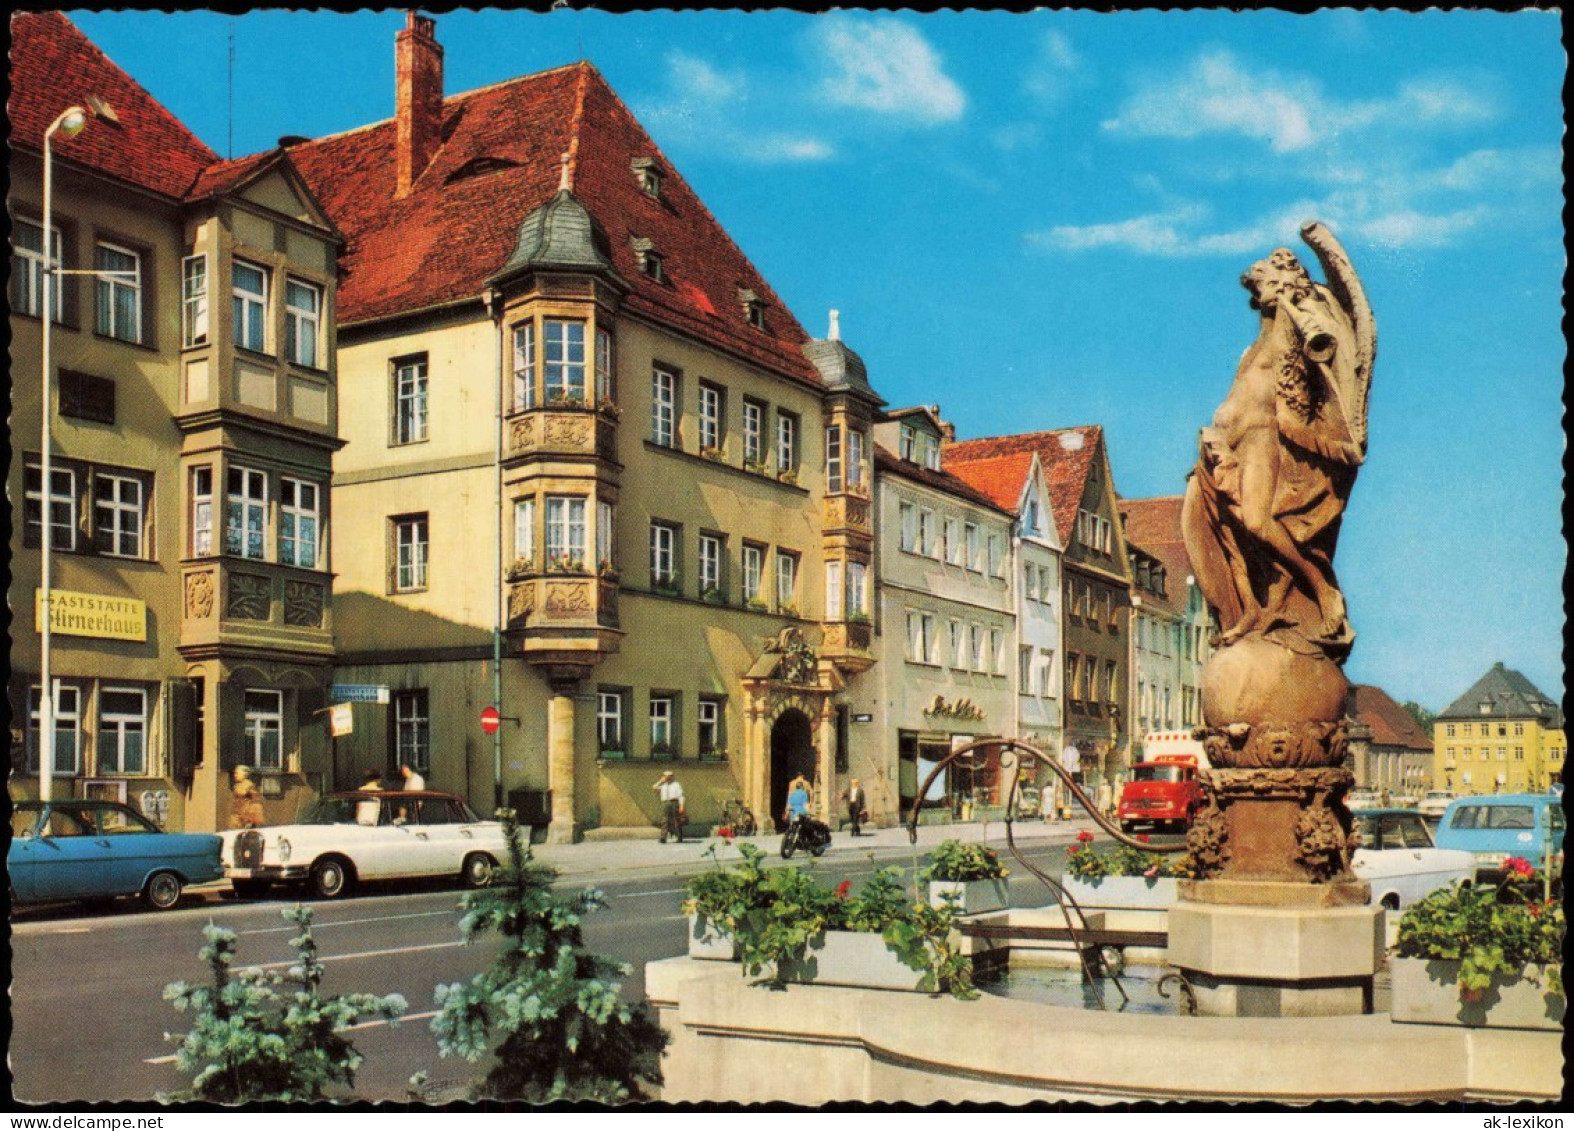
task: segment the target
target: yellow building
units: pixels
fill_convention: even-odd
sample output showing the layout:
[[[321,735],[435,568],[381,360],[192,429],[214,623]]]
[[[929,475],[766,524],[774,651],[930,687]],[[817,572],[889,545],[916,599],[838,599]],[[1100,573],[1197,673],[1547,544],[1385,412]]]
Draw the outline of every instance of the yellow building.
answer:
[[[1507,793],[1543,790],[1561,780],[1567,745],[1562,709],[1520,673],[1505,667],[1501,660],[1434,720],[1433,785],[1466,794]]]
[[[23,520],[13,525],[11,682],[12,735],[13,791],[35,796],[40,788],[43,538],[51,547],[51,679],[56,722],[50,794],[125,799],[173,828],[214,829],[230,822],[230,770],[245,764],[257,773],[268,821],[291,817],[299,798],[322,784],[328,745],[315,711],[325,705],[333,653],[328,545],[330,460],[337,443],[333,328],[338,237],[282,152],[223,162],[57,13],[33,13],[12,18],[10,212],[13,225],[10,304],[13,450],[7,488]],[[74,103],[93,112],[80,135],[53,134],[52,234],[44,240],[41,144],[52,123]],[[52,288],[52,440],[47,491],[42,466],[40,399],[45,288]]]
[[[685,788],[691,823],[716,822],[726,801],[741,797],[760,815],[779,814],[790,777],[813,778],[821,805],[837,792],[838,701],[846,676],[869,666],[871,417],[880,404],[855,356],[834,335],[812,342],[594,69],[583,63],[446,98],[434,21],[412,14],[396,42],[396,118],[289,148],[289,155],[346,238],[338,325],[345,448],[335,460],[337,682],[388,688],[387,703],[354,707],[354,732],[337,741],[336,782],[407,762],[484,810],[508,800],[556,839],[654,829],[659,809],[653,781],[670,768]],[[504,720],[495,736],[482,732],[481,711],[495,704]]]

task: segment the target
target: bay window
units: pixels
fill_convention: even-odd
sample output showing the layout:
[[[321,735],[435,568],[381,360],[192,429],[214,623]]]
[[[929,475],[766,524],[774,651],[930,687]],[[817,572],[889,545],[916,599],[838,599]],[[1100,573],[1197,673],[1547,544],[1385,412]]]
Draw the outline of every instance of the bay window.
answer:
[[[837,493],[843,490],[844,480],[842,438],[842,428],[838,425],[829,425],[825,431],[825,449],[826,489],[828,493]]]
[[[285,477],[280,479],[280,514],[279,559],[282,563],[307,568],[315,568],[317,564],[320,526],[320,488],[316,483]]]
[[[527,321],[515,326],[513,334],[513,412],[520,412],[534,408],[536,403],[535,361],[536,351],[534,322]]]
[[[213,470],[211,466],[197,466],[190,470],[190,493],[191,505],[190,520],[191,542],[190,548],[193,556],[198,557],[210,555],[213,551]]]
[[[206,255],[192,255],[182,260],[182,342],[185,347],[192,347],[207,343],[209,332],[208,276]]]
[[[302,366],[314,368],[318,367],[318,350],[322,300],[322,290],[315,285],[293,278],[287,278],[285,300],[286,326],[286,356],[288,360]]]
[[[545,544],[548,568],[577,571],[584,569],[586,538],[585,513],[586,499],[575,496],[548,496],[545,503]]]
[[[514,549],[516,568],[531,569],[536,568],[535,539],[536,503],[535,498],[516,499],[514,506]]]
[[[543,323],[543,369],[546,404],[551,405],[582,405],[587,403],[585,325],[583,321],[548,318]]]
[[[842,619],[843,599],[843,563],[838,560],[830,560],[825,563],[825,593],[826,619],[832,621]]]
[[[266,348],[267,272],[258,266],[237,260],[232,263],[232,297],[233,339],[235,346],[262,353]]]
[[[266,520],[267,500],[266,477],[261,471],[232,466],[228,470],[224,553],[259,560],[266,558]]]

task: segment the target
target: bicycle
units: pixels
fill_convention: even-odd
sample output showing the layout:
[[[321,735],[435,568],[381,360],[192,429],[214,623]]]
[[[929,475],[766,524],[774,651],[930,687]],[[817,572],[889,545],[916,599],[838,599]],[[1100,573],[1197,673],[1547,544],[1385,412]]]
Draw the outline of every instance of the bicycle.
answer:
[[[734,798],[725,802],[721,814],[721,825],[731,829],[734,835],[747,837],[755,834],[758,830],[758,823],[752,811],[739,799]]]

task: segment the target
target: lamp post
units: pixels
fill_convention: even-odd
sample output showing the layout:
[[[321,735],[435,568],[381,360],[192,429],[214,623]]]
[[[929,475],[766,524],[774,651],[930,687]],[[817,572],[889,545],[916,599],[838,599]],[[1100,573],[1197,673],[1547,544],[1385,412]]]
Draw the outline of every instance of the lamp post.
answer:
[[[88,110],[73,105],[61,113],[46,130],[43,139],[43,222],[41,412],[41,593],[40,606],[41,660],[39,790],[41,800],[50,800],[54,764],[55,730],[54,690],[51,677],[52,497],[52,405],[53,377],[51,350],[54,287],[60,274],[53,262],[52,193],[52,137],[58,132],[67,139],[82,133],[89,121]]]

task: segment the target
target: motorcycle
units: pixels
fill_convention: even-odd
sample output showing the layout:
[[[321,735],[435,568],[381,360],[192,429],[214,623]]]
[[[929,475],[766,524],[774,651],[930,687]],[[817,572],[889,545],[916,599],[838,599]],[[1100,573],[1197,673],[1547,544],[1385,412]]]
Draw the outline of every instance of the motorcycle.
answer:
[[[789,860],[800,847],[816,859],[825,852],[831,842],[831,832],[827,824],[811,817],[805,815],[792,818],[784,834],[780,851],[783,858]]]

